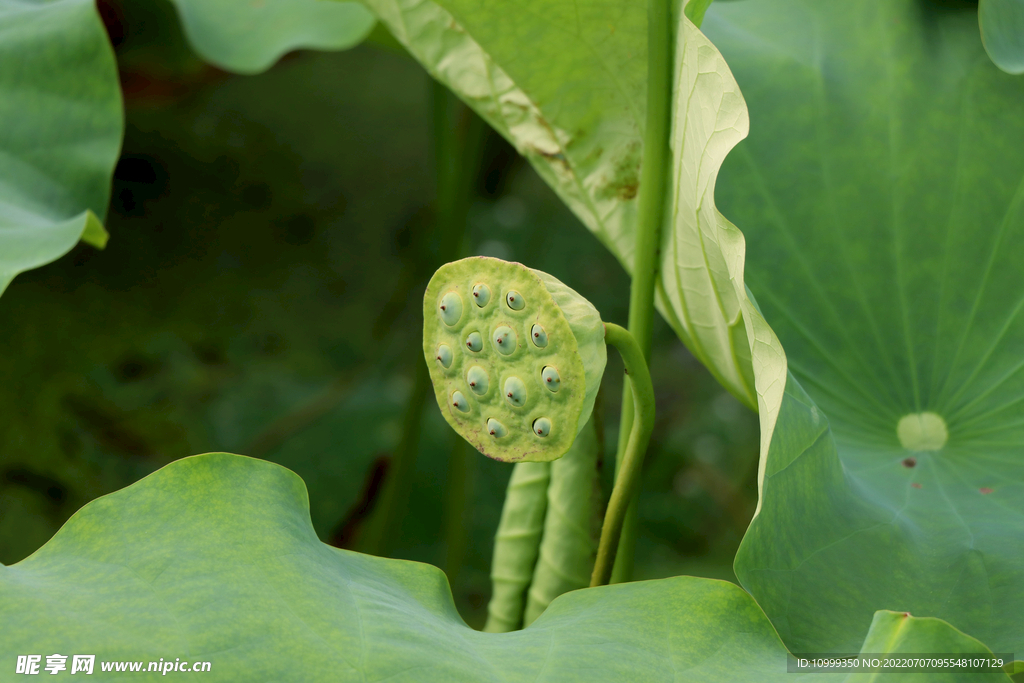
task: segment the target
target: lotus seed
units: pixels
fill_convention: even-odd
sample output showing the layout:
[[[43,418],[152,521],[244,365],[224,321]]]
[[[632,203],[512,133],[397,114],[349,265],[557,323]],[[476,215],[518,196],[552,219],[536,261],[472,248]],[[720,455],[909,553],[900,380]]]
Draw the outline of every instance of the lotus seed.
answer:
[[[505,395],[505,398],[509,404],[515,407],[521,407],[525,404],[527,397],[525,384],[518,377],[512,376],[505,380],[503,391]]]
[[[506,296],[506,301],[509,308],[516,311],[524,309],[525,301],[520,293],[514,290],[510,290]]]
[[[446,326],[454,326],[461,319],[463,306],[461,297],[457,292],[449,291],[442,298],[439,307],[439,315]]]
[[[506,326],[500,326],[495,329],[493,336],[494,347],[503,355],[510,355],[516,350],[517,344],[517,337],[512,329]]]
[[[542,326],[538,324],[533,324],[531,331],[531,339],[535,346],[542,348],[547,346],[547,336],[546,332]]]
[[[500,438],[507,435],[507,429],[503,424],[492,418],[487,419],[487,429],[489,434],[497,438]]]
[[[445,344],[441,344],[437,350],[436,360],[446,369],[452,365],[453,355],[451,348]]]
[[[474,300],[477,306],[482,308],[482,307],[486,306],[489,301],[490,295],[490,290],[488,286],[484,284],[475,284],[472,290]]]
[[[533,423],[533,429],[534,433],[543,438],[549,435],[551,428],[551,423],[549,419],[545,417],[541,417],[536,419]]]
[[[469,404],[467,399],[459,390],[452,393],[452,405],[461,412],[469,412]]]
[[[554,392],[558,392],[560,388],[560,377],[557,369],[551,366],[545,366],[542,370],[541,377],[545,387]]]
[[[482,395],[487,392],[489,385],[489,380],[486,372],[481,366],[472,366],[467,373],[467,381],[471,391],[478,395]]]
[[[474,331],[469,334],[466,339],[466,345],[469,350],[473,352],[479,352],[482,348],[482,338],[480,334]]]

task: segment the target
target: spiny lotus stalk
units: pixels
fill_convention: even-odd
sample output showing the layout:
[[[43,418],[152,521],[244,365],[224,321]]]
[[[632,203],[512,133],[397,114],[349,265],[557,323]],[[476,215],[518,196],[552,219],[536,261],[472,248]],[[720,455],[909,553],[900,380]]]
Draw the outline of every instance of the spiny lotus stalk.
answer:
[[[486,257],[473,257],[443,265],[430,280],[424,298],[424,352],[440,409],[453,428],[484,455],[505,462],[556,460],[566,453],[589,419],[606,364],[605,330],[598,311],[584,298],[552,276],[519,264]]]

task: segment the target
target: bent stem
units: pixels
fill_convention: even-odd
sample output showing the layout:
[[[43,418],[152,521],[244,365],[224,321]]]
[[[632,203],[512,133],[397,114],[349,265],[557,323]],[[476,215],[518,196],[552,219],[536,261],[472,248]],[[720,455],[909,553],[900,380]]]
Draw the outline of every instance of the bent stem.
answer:
[[[617,324],[605,323],[605,341],[617,349],[623,360],[633,399],[635,416],[626,447],[617,472],[616,479],[603,524],[596,561],[591,579],[591,587],[607,584],[611,578],[624,521],[636,488],[647,446],[654,426],[655,408],[654,392],[648,368],[640,347],[631,333]]]
[[[659,254],[668,170],[673,61],[671,1],[667,0],[648,0],[647,12],[648,26],[648,67],[647,104],[634,261],[633,265],[628,326],[645,358],[649,358],[653,330],[654,294],[660,259]],[[631,577],[637,522],[636,502],[630,508],[622,533],[621,546],[612,579],[613,584],[628,581]],[[634,408],[630,388],[624,386],[616,467],[617,474],[622,470],[628,445],[627,437],[634,422]]]

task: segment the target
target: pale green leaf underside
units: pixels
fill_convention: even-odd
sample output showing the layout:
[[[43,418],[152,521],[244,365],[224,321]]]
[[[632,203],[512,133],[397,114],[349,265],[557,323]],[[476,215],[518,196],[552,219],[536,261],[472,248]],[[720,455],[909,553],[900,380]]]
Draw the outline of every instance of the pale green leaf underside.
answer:
[[[101,248],[107,238],[100,218],[105,215],[113,168],[118,156],[122,127],[121,100],[115,61],[103,27],[91,0],[0,0],[0,123],[0,294],[18,273],[49,263],[69,251],[81,238]]]
[[[1024,444],[1024,283],[1020,261],[1024,246],[1024,82],[995,69],[983,50],[971,8],[949,9],[909,0],[833,4],[785,0],[752,0],[712,6],[703,25],[736,74],[753,116],[751,136],[731,154],[719,182],[718,199],[748,236],[747,280],[785,347],[791,376],[773,434],[768,458],[762,462],[762,504],[737,558],[736,573],[765,609],[790,647],[815,651],[857,647],[878,608],[942,618],[1000,651],[1024,651],[1024,461],[1020,458]],[[896,427],[907,414],[939,414],[948,426],[948,441],[938,451],[904,449]],[[925,449],[942,441],[909,431],[903,441]]]
[[[472,0],[366,0],[399,41],[435,76],[474,108],[524,155],[589,229],[617,256],[628,270],[632,268],[646,90],[646,15],[644,3],[584,3],[567,0],[530,0],[516,4],[515,12]],[[742,308],[746,299],[742,278],[742,236],[718,215],[711,200],[716,170],[727,152],[745,133],[746,113],[737,89],[717,51],[688,20],[679,19],[679,39],[689,45],[677,65],[677,109],[674,142],[679,156],[673,170],[674,204],[664,235],[662,271],[681,274],[659,287],[659,307],[682,340],[731,392],[751,407],[758,405]]]
[[[979,0],[979,22],[983,44],[990,57],[999,68],[1011,74],[1024,74],[1024,0]]]
[[[359,44],[371,30],[375,22],[373,15],[357,2],[338,2],[329,0],[172,0],[178,9],[185,33],[194,49],[207,61],[229,71],[248,74],[261,72],[273,65],[283,54],[295,49],[305,48],[325,50],[347,49]]]
[[[310,522],[305,487],[295,474],[275,464],[227,454],[210,454],[177,461],[132,486],[92,502],[77,513],[46,546],[20,564],[0,568],[0,661],[13,667],[19,653],[96,654],[95,681],[116,680],[125,674],[100,672],[100,661],[155,661],[161,658],[212,662],[204,681],[363,681],[416,682],[447,681],[556,683],[619,681],[790,681],[782,643],[749,594],[726,582],[684,577],[577,591],[559,597],[531,627],[515,633],[490,634],[470,630],[457,615],[444,574],[430,565],[371,557],[326,546],[317,539]],[[907,643],[949,653],[987,653],[982,645],[944,624],[882,613],[868,643],[884,652],[908,652]],[[845,677],[826,673],[810,679],[836,683]],[[928,680],[971,681],[961,673],[957,678],[932,677]],[[918,637],[891,638],[893,629]]]

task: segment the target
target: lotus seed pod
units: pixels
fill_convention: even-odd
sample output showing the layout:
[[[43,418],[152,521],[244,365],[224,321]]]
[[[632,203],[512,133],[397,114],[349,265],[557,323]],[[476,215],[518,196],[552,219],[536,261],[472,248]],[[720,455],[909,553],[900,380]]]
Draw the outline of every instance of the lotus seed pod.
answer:
[[[489,378],[485,370],[479,366],[473,366],[468,370],[466,378],[468,386],[473,393],[479,396],[485,395],[489,388]]]
[[[452,348],[445,344],[438,345],[436,359],[445,369],[450,368],[453,358]]]
[[[453,428],[485,455],[506,462],[554,460],[564,455],[590,417],[607,358],[603,324],[596,309],[581,296],[550,275],[517,264],[486,257],[473,257],[445,265],[433,275],[424,297],[424,350],[439,406]],[[450,348],[453,356],[449,367],[437,360],[441,344]],[[482,341],[477,351],[475,332]],[[462,304],[470,298],[476,305]]]
[[[470,351],[477,352],[481,351],[483,347],[483,343],[481,335],[477,332],[474,331],[469,334],[466,339],[466,346]]]
[[[541,376],[543,384],[547,389],[553,392],[559,391],[560,387],[560,377],[557,369],[551,366],[546,366],[542,369]]]
[[[531,340],[536,347],[543,348],[547,346],[547,336],[546,332],[542,326],[538,324],[534,324],[531,329]]]
[[[478,283],[472,287],[472,292],[476,305],[482,308],[488,304],[490,299],[490,289],[486,284]]]

